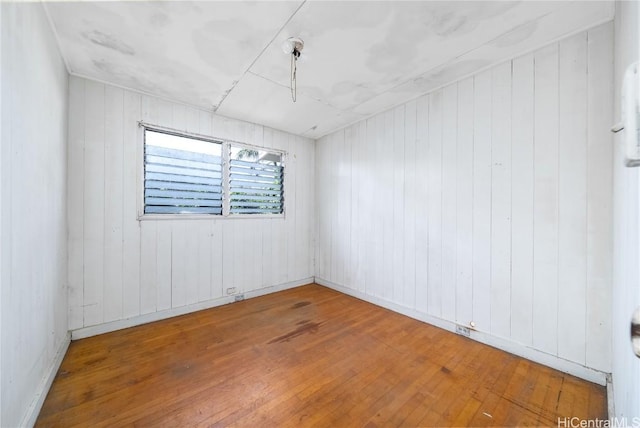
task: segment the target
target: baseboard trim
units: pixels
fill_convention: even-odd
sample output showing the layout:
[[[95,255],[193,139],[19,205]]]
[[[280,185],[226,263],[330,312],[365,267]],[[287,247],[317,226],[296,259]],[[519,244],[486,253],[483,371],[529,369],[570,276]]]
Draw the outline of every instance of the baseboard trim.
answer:
[[[235,296],[233,295],[179,307],[141,315],[129,318],[81,328],[77,329],[71,331],[71,339],[75,340],[132,327],[177,316],[232,303],[235,301]],[[244,298],[248,299],[312,283],[314,282],[314,278],[310,277],[281,284],[244,292]]]
[[[35,424],[43,405],[45,399],[49,391],[66,353],[68,349],[71,340],[71,336],[68,332],[63,341],[59,347],[53,360],[50,365],[48,370],[38,386],[36,394],[26,412],[20,426],[27,427],[33,427]]]
[[[505,351],[563,372],[606,387],[608,374],[579,364],[503,338],[497,337],[483,331],[471,330],[471,339]],[[318,284],[382,307],[454,333],[456,325],[454,322],[439,318],[383,299],[375,296],[368,295],[362,292],[316,277],[314,281]]]
[[[613,382],[613,378],[611,374],[607,374],[606,379],[607,383],[606,385],[607,391],[606,389],[607,395],[607,403],[608,417],[611,421],[611,419],[617,416],[615,412],[615,404],[614,395]]]

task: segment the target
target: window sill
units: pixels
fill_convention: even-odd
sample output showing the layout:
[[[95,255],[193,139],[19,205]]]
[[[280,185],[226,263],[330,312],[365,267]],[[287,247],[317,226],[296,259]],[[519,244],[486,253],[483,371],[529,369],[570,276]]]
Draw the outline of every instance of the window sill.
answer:
[[[138,221],[175,221],[210,220],[216,221],[225,220],[252,219],[256,220],[259,219],[285,219],[285,214],[237,214],[224,216],[222,215],[215,215],[197,214],[193,215],[187,214],[144,214],[136,216]]]

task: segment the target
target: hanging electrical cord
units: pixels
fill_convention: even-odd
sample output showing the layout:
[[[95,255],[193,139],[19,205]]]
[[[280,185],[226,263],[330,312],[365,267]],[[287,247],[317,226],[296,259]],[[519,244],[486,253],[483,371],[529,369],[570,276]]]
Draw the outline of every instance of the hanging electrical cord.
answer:
[[[295,48],[291,55],[290,80],[290,89],[293,103],[295,103],[297,99],[297,60],[300,54]]]
[[[297,61],[301,54],[301,50],[302,50],[304,46],[304,42],[300,39],[291,37],[284,42],[282,46],[283,52],[290,54],[290,89],[292,100],[295,103],[297,100]]]

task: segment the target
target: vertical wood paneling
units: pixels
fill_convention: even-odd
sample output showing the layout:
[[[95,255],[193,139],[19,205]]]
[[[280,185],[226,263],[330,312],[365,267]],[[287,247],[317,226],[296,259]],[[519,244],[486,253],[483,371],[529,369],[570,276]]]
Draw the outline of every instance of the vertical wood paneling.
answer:
[[[473,186],[473,235],[473,319],[478,329],[484,331],[490,331],[491,298],[490,300],[491,279],[490,265],[491,257],[491,147],[492,80],[491,69],[478,75],[474,79],[474,133]]]
[[[362,260],[364,272],[364,278],[362,291],[368,294],[372,294],[372,276],[373,270],[371,266],[373,251],[373,240],[372,217],[365,214],[372,212],[373,180],[373,174],[374,168],[372,168],[373,136],[375,131],[373,119],[369,119],[365,121],[363,137],[361,145],[361,170],[360,168],[362,191],[361,189],[360,210],[359,217],[362,222]],[[320,162],[316,167],[316,174],[320,175],[324,165]],[[323,203],[326,199],[318,199],[317,206],[319,210],[321,210]],[[322,211],[319,212],[317,223],[323,222]],[[322,185],[322,180],[318,178],[317,183]],[[316,143],[316,148],[320,147],[321,142]],[[321,197],[325,193],[316,193]]]
[[[535,76],[534,115],[535,119],[534,138],[535,186],[534,195],[534,259],[533,316],[533,344],[535,348],[553,354],[557,352],[558,314],[558,46],[555,44],[535,52]]]
[[[221,223],[215,220],[212,225],[211,254],[210,264],[212,281],[210,285],[211,291],[211,299],[223,297],[224,293],[223,271],[224,267],[223,262],[224,253],[223,238],[224,231]]]
[[[188,107],[185,111],[185,124],[186,122],[185,130],[188,132],[193,132],[197,133],[201,135],[210,135],[210,123],[205,123],[201,124],[200,115],[201,111],[194,108]],[[176,111],[174,107],[173,118],[175,124],[176,118]]]
[[[390,240],[392,243],[392,263],[390,271],[391,275],[392,292],[389,297],[395,302],[400,303],[404,300],[404,246],[405,214],[404,210],[405,192],[405,149],[406,145],[405,140],[405,106],[401,105],[393,110],[393,147],[391,155],[393,159],[393,166],[391,169],[393,173],[393,193],[392,204],[393,214],[390,218],[391,222],[388,226],[391,233]],[[385,241],[385,249],[389,242]],[[387,235],[385,228],[385,238]]]
[[[197,298],[197,285],[193,279],[197,271],[195,267],[195,259],[197,259],[197,237],[191,222],[185,220],[172,222],[172,266],[171,299],[172,307],[180,307],[194,302]]]
[[[367,121],[362,121],[358,127],[358,136],[356,149],[356,153],[351,154],[353,158],[357,158],[357,174],[358,200],[357,207],[354,218],[357,223],[356,234],[352,239],[358,241],[358,246],[352,245],[352,248],[357,248],[358,252],[358,271],[359,285],[358,290],[362,292],[366,291],[367,272],[369,271],[366,256],[366,250],[367,242],[361,238],[367,234],[367,220],[371,217],[367,215],[365,202],[368,195],[366,191],[368,182],[366,172],[366,154],[368,145],[367,132]],[[321,220],[317,217],[316,222]],[[318,207],[316,204],[316,211]]]
[[[307,207],[311,212],[313,201],[311,200],[312,192],[310,188],[313,184],[308,181],[296,182],[296,218],[293,247],[296,253],[296,261],[291,272],[293,278],[297,278],[309,271],[309,253],[311,250],[308,240],[310,235],[311,219],[310,215],[301,215]],[[311,165],[313,158],[310,145],[305,145],[303,137],[295,137],[292,147],[295,148],[296,164],[295,176],[301,176],[312,170]],[[262,233],[262,237],[264,241],[264,230],[261,223],[257,223],[257,227]],[[258,263],[261,259],[262,255],[257,258]],[[348,198],[348,202],[351,203],[351,198]],[[351,262],[346,265],[351,267]]]
[[[456,321],[467,326],[473,319],[473,290],[472,285],[473,263],[473,173],[474,143],[473,139],[474,119],[474,81],[472,77],[458,83],[457,124],[457,155],[456,176],[457,189],[456,200],[457,213],[456,222]]]
[[[418,166],[416,172],[416,182],[419,183],[416,194],[416,297],[414,305],[416,309],[426,313],[428,309],[428,271],[429,267],[428,260],[428,207],[427,203],[428,195],[428,187],[426,184],[428,181],[428,130],[429,108],[429,100],[427,96],[423,96],[417,99],[416,112],[416,165]]]
[[[104,295],[104,322],[121,319],[123,312],[123,203],[124,196],[123,165],[124,126],[123,117],[124,90],[107,86],[105,90],[105,176],[114,178],[104,182],[105,186],[105,217],[104,276],[105,286],[109,287],[109,292]]]
[[[325,228],[326,237],[325,246],[327,252],[326,265],[326,271],[328,275],[334,278],[336,261],[333,253],[334,239],[333,233],[335,217],[335,202],[336,194],[332,192],[335,187],[334,177],[336,162],[331,160],[335,155],[334,141],[337,135],[333,134],[327,138],[325,155],[327,162],[323,164],[323,171],[325,179],[331,184],[328,188],[325,196],[329,198],[334,202],[327,204],[325,214],[327,217]]]
[[[211,256],[212,258],[212,247],[211,243],[212,239],[212,234],[211,229],[213,225],[209,222],[202,222],[199,224],[198,237],[198,256],[196,264],[197,266],[197,301],[202,302],[211,299],[212,269]],[[257,285],[262,286],[262,284],[258,284]]]
[[[69,173],[67,177],[68,209],[69,259],[68,263],[69,301],[69,329],[76,329],[84,326],[84,187],[85,183],[83,179],[79,179]],[[69,121],[68,132],[69,146],[67,154],[68,158],[68,169],[79,176],[84,178],[85,110],[85,83],[84,79],[71,78],[69,82]]]
[[[167,123],[171,123],[171,127],[175,129],[180,131],[197,132],[197,129],[190,128],[187,121],[188,109],[185,105],[179,104],[168,106],[171,112],[171,116],[164,119],[170,121]]]
[[[199,110],[198,113],[198,122],[200,131],[202,135],[206,135],[213,136],[215,135],[213,127],[213,120],[212,115],[207,112]]]
[[[359,249],[359,238],[361,234],[360,228],[361,224],[358,217],[361,187],[359,169],[361,165],[359,157],[360,151],[360,139],[359,132],[361,127],[357,125],[349,127],[349,136],[347,148],[349,152],[350,163],[351,205],[349,224],[350,235],[349,238],[350,255],[349,253],[350,264],[349,269],[352,288],[358,290],[363,286],[363,279],[360,268]]]
[[[375,219],[377,223],[376,230],[379,238],[376,242],[376,252],[379,272],[376,276],[376,294],[385,298],[393,300],[394,284],[398,280],[394,278],[395,249],[394,244],[394,214],[396,201],[394,197],[395,185],[395,169],[402,171],[402,165],[396,165],[397,154],[395,154],[396,144],[395,112],[391,110],[378,117],[376,137],[376,161],[377,167],[374,171],[374,176],[376,180],[373,203],[375,210],[378,205],[378,201],[390,201],[381,205],[379,208],[382,215]],[[387,153],[387,146],[392,148],[391,153]]]
[[[4,236],[7,234],[6,229],[9,223],[5,213],[5,197],[4,188],[9,181],[9,174],[7,173],[10,169],[4,165],[3,159],[7,159],[7,155],[3,152],[11,147],[8,141],[0,147],[0,333],[2,330],[3,320],[1,314],[3,306],[2,291],[10,276],[7,266],[11,252],[7,250],[9,246],[9,240]],[[3,56],[3,33],[0,29],[0,140],[4,141],[2,130],[5,119],[5,114],[9,116],[7,113],[3,114],[3,85],[3,74],[7,74],[2,67],[1,63]],[[3,384],[2,380],[3,376],[0,372],[0,409],[2,409]],[[2,361],[3,359],[2,347],[5,346],[0,341],[0,367],[3,367]],[[2,9],[0,6],[0,24],[2,21]],[[68,304],[69,313],[71,313],[70,304]],[[69,184],[67,181],[66,185],[68,192]],[[68,296],[68,302],[71,301],[71,296]],[[8,100],[7,91],[4,93]],[[67,159],[67,166],[69,163],[69,159]],[[68,133],[67,138],[70,138]]]
[[[324,277],[330,277],[330,253],[328,245],[330,239],[329,234],[329,227],[330,217],[328,213],[330,205],[323,203],[319,203],[317,207],[318,212],[318,216],[316,224],[316,269],[317,275]],[[316,145],[316,170],[321,172],[323,178],[316,182],[316,196],[319,201],[325,201],[330,199],[328,192],[332,188],[323,184],[327,178],[329,162],[329,149],[328,138],[326,137]]]
[[[625,139],[629,136],[625,130],[614,135],[613,165],[613,183],[607,182],[612,178],[595,171],[603,166],[611,152],[603,150],[608,142],[601,128],[601,122],[611,121],[615,123],[621,118],[622,102],[622,89],[626,68],[640,59],[640,2],[616,2],[616,11],[612,49],[611,36],[603,34],[601,39],[593,29],[589,33],[589,66],[593,66],[602,59],[610,61],[598,65],[589,79],[589,130],[598,132],[589,134],[589,154],[588,171],[590,175],[589,187],[593,192],[588,201],[588,270],[593,276],[589,278],[589,295],[587,301],[587,315],[593,318],[588,320],[587,331],[599,337],[601,332],[611,332],[611,363],[613,396],[616,418],[640,414],[640,365],[637,358],[629,350],[629,316],[640,303],[640,225],[640,168],[629,168],[624,165],[625,155]],[[605,256],[596,262],[596,255],[604,255],[611,244],[605,233],[604,224],[613,225],[613,279],[610,293],[601,300],[597,297],[607,286],[606,264],[610,259]],[[613,218],[609,222],[599,223],[612,213],[596,199],[613,184]],[[613,110],[604,103],[591,105],[592,96],[605,95],[613,90],[614,95]],[[608,304],[607,299],[612,299],[612,325],[608,328],[599,306]],[[613,86],[601,87],[596,82],[608,81],[607,72],[611,67],[612,54],[615,61]],[[606,365],[607,361],[603,359],[605,352],[601,352],[596,355],[588,355],[587,361],[597,361]],[[595,344],[587,344],[587,349],[593,350]]]
[[[586,333],[586,365],[605,371],[611,371],[610,361],[612,355],[610,335],[612,328],[612,258],[613,250],[612,229],[614,222],[612,207],[609,202],[613,185],[612,166],[614,162],[611,147],[611,135],[608,131],[608,124],[615,122],[612,116],[613,106],[613,86],[605,83],[613,81],[613,25],[604,25],[588,31],[587,46],[588,87],[587,130],[587,233],[586,252],[587,256]],[[639,19],[640,8],[636,5],[636,23]]]
[[[344,267],[344,260],[342,250],[344,239],[341,233],[341,217],[344,189],[343,185],[336,185],[341,182],[340,172],[341,166],[345,161],[342,157],[344,140],[344,130],[336,133],[332,136],[330,149],[334,160],[331,165],[330,172],[331,181],[334,186],[335,192],[333,196],[333,202],[331,206],[331,271],[332,275],[339,283],[343,283]]]
[[[351,288],[354,284],[356,264],[352,259],[353,251],[351,247],[352,225],[352,221],[354,209],[354,194],[353,185],[354,181],[353,166],[353,148],[356,137],[354,127],[349,127],[344,129],[344,138],[342,144],[342,153],[340,165],[340,175],[344,181],[344,190],[342,197],[344,209],[342,215],[342,230],[350,231],[344,237],[344,243],[343,284]]]
[[[184,246],[186,258],[182,259],[184,266],[184,304],[188,305],[199,302],[199,286],[198,282],[200,271],[198,264],[200,257],[199,252],[201,248],[199,242],[202,237],[200,233],[202,226],[202,222],[192,222],[184,221],[184,234],[179,237],[185,240]],[[180,302],[176,302],[178,305]]]
[[[429,95],[428,159],[428,179],[427,183],[428,189],[428,196],[427,200],[428,208],[428,300],[427,306],[430,313],[441,317],[442,305],[442,113],[442,103],[443,91],[441,90]]]
[[[416,278],[416,221],[415,217],[416,209],[416,191],[417,187],[416,176],[416,131],[417,105],[416,101],[412,101],[406,104],[405,111],[404,129],[405,139],[405,151],[404,155],[405,173],[403,202],[404,206],[404,230],[403,243],[404,247],[403,258],[404,263],[402,284],[403,288],[401,304],[410,307],[414,307],[416,296],[415,286]]]
[[[235,271],[235,263],[238,258],[236,252],[236,247],[235,243],[238,238],[238,222],[235,221],[225,225],[222,235],[222,243],[223,251],[222,255],[223,295],[226,295],[228,289],[238,287],[238,283]],[[277,252],[277,247],[281,246],[282,241],[277,240],[272,242],[273,248],[271,250],[279,255],[276,257],[282,257],[281,252]]]
[[[137,183],[140,169],[139,146],[133,142],[141,138],[141,130],[137,123],[137,118],[141,116],[141,95],[125,91],[123,111],[124,123],[123,148],[123,184],[124,188],[123,203],[123,318],[129,318],[140,314],[140,225],[137,220],[138,202],[138,190],[136,186],[129,183]]]
[[[348,129],[344,129],[343,132],[337,134],[336,146],[337,160],[337,176],[342,184],[339,188],[338,196],[338,203],[335,211],[337,230],[349,230],[349,223],[351,220],[351,151],[347,151],[347,146],[345,142]],[[338,259],[338,268],[337,277],[340,278],[340,284],[351,283],[348,272],[350,263],[349,256],[351,249],[351,237],[347,234],[338,234],[339,244],[336,249],[339,252],[335,255]]]
[[[491,275],[491,333],[505,338],[510,336],[510,311],[504,310],[510,306],[511,282],[511,109],[512,66],[510,62],[495,67],[492,71],[492,81],[491,166]]]
[[[172,300],[172,272],[173,268],[172,251],[172,224],[164,221],[160,221],[156,223],[156,240],[155,244],[156,256],[156,300],[157,310],[165,310],[171,308]]]
[[[457,85],[450,85],[444,89],[443,95],[442,154],[442,318],[456,320],[456,280],[457,264],[456,257],[457,253],[456,246],[457,242],[456,235],[457,211],[457,185],[456,181],[457,165],[457,96]]]
[[[302,261],[304,273],[312,272],[315,276],[315,258],[314,254],[315,234],[315,227],[317,220],[317,208],[315,196],[315,179],[316,175],[315,162],[315,141],[311,144],[306,140],[298,142],[305,145],[305,160],[306,166],[300,173],[304,176],[310,176],[315,178],[312,180],[306,180],[306,201],[302,208],[310,211],[306,217],[305,240],[309,242],[306,248],[306,259]]]
[[[512,166],[512,229],[511,244],[512,248],[511,259],[512,276],[511,291],[511,335],[515,341],[528,345],[532,345],[533,312],[533,227],[534,205],[534,56],[530,54],[513,61],[511,122]]]
[[[145,314],[157,311],[157,288],[158,284],[157,279],[157,222],[142,222],[140,236],[140,293],[139,297],[140,303],[140,313]]]
[[[373,185],[371,189],[371,210],[381,210],[383,216],[371,216],[372,226],[371,232],[373,241],[373,259],[374,265],[372,271],[371,285],[374,295],[383,297],[383,293],[388,296],[392,293],[390,273],[392,256],[384,253],[392,254],[392,247],[384,247],[384,242],[389,242],[392,238],[384,232],[392,227],[385,223],[392,214],[392,207],[388,204],[378,204],[378,200],[392,200],[392,193],[393,171],[388,167],[389,157],[386,150],[391,141],[393,130],[392,122],[393,112],[389,111],[384,115],[377,116],[375,122],[375,130],[372,140],[375,144],[372,153],[374,157],[372,162],[373,168]],[[385,126],[386,122],[390,126]]]
[[[58,362],[58,353],[66,347],[68,326],[83,322],[83,290],[68,291],[69,281],[82,287],[84,256],[84,224],[82,220],[84,184],[84,120],[77,124],[68,123],[68,101],[73,98],[79,105],[70,111],[84,115],[84,88],[75,81],[71,85],[43,4],[4,2],[0,5],[0,129],[0,332],[0,426],[12,427],[33,425],[46,381],[53,376],[52,369]],[[73,167],[79,167],[77,180],[71,180],[66,172]],[[68,146],[80,149],[74,155],[68,153]],[[97,290],[89,290],[89,296],[95,299]],[[67,260],[70,253],[78,259],[73,262]],[[70,190],[78,191],[72,199],[68,195]],[[68,217],[70,207],[78,210]],[[68,222],[72,219],[79,222],[72,226]],[[72,252],[69,248],[71,241],[75,246]],[[91,246],[92,257],[98,255]]]
[[[240,290],[244,292],[259,288],[262,272],[258,263],[259,260],[256,251],[262,247],[262,231],[253,219],[248,219],[243,223],[241,243],[239,247],[239,259],[240,263],[236,263],[238,282]],[[287,266],[291,266],[291,241],[295,234],[291,231],[295,218],[295,210],[294,212],[294,218],[287,221],[286,225],[285,242]],[[287,282],[290,274],[287,270],[287,275],[281,282]],[[295,206],[295,201],[287,201]],[[289,191],[290,197],[292,192],[295,196],[295,191]],[[240,248],[245,249],[240,252]],[[253,268],[246,268],[249,266]]]
[[[559,223],[558,250],[558,353],[561,357],[584,364],[586,329],[574,327],[574,320],[586,320],[586,284],[587,262],[586,257],[587,209],[587,38],[585,32],[559,43],[559,136],[558,161],[559,169],[558,186],[559,208],[558,219]]]
[[[99,83],[87,81],[85,85],[85,133],[84,156],[84,218],[84,280],[84,325],[96,325],[102,323],[104,318],[104,248],[105,178],[105,86]]]
[[[6,193],[5,187],[8,183],[10,179],[8,172],[10,170],[4,162],[9,158],[4,152],[10,148],[10,142],[7,140],[0,148],[0,333],[3,329],[3,318],[1,313],[3,310],[3,290],[10,277],[8,266],[11,254],[8,250],[10,245],[6,229],[11,225],[5,213],[6,208],[5,197]],[[0,29],[0,140],[4,141],[2,127],[8,128],[5,124],[5,116],[9,116],[8,112],[3,113],[3,105],[5,102],[3,98],[3,75],[8,76],[1,65],[3,54],[3,33]],[[0,409],[2,409],[3,395],[3,376],[7,376],[0,373]],[[72,296],[69,295],[67,308],[69,312],[68,324],[71,325],[71,307]],[[3,354],[2,349],[4,345],[0,342],[0,367],[4,367],[3,362]],[[3,10],[0,6],[0,24],[2,21]],[[9,100],[8,91],[4,90],[4,96]],[[70,138],[70,130],[68,130],[67,138]],[[67,166],[71,162],[67,157]],[[68,181],[66,185],[68,193],[69,186]],[[70,200],[67,196],[67,204]],[[69,242],[71,238],[69,235]],[[75,310],[77,313],[77,306]]]
[[[353,284],[351,253],[351,230],[350,226],[352,211],[352,163],[350,145],[353,140],[353,128],[346,128],[344,131],[340,149],[339,177],[342,183],[340,197],[340,207],[339,211],[340,229],[348,232],[341,236],[343,243],[341,246],[342,250],[341,255],[343,260],[342,264],[343,278],[343,284]],[[297,221],[302,221],[302,219],[297,219]]]

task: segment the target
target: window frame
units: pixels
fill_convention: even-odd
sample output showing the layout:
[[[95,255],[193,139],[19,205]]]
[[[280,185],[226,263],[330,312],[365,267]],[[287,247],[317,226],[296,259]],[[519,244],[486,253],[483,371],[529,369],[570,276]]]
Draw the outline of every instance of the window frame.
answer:
[[[139,134],[138,139],[139,143],[138,154],[137,207],[137,221],[152,220],[194,220],[257,219],[285,219],[287,208],[286,188],[288,183],[286,162],[288,153],[284,150],[250,144],[225,138],[220,138],[161,126],[138,121]],[[185,138],[193,139],[221,145],[222,163],[222,214],[195,214],[191,213],[179,214],[145,214],[145,202],[144,198],[145,188],[145,138],[147,130]],[[230,175],[230,155],[232,146],[270,152],[281,156],[282,176],[283,183],[282,194],[282,213],[278,214],[269,213],[263,214],[230,214],[230,197],[229,193]]]

